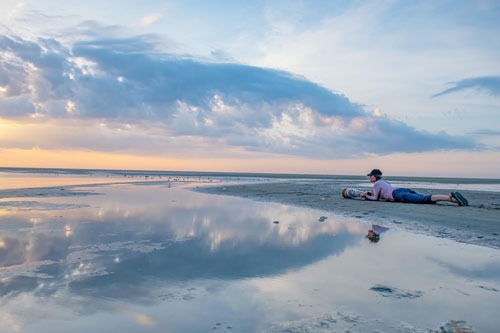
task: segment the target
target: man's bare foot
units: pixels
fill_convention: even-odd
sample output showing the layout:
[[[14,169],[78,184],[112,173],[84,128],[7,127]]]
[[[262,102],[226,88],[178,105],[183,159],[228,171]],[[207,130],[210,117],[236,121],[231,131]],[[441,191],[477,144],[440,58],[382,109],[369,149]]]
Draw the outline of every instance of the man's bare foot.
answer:
[[[453,194],[449,194],[448,197],[449,197],[449,201],[453,202],[458,204],[458,201],[451,195]]]

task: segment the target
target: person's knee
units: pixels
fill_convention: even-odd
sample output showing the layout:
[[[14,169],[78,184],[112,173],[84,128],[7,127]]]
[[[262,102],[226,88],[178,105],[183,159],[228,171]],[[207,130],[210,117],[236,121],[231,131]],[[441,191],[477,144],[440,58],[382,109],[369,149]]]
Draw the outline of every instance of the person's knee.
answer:
[[[407,193],[405,196],[405,202],[410,203],[420,204],[425,203],[425,198],[423,195],[416,193]]]

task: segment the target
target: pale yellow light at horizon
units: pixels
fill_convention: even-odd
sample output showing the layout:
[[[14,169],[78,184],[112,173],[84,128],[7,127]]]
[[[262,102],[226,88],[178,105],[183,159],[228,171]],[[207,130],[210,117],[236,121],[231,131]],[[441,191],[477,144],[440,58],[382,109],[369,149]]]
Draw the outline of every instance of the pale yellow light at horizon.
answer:
[[[423,176],[489,178],[500,178],[500,173],[497,166],[500,162],[500,154],[488,152],[441,152],[410,154],[394,154],[383,156],[377,156],[364,159],[322,160],[295,157],[277,156],[270,158],[259,158],[259,154],[255,153],[253,158],[196,158],[186,159],[155,156],[142,156],[86,151],[54,150],[37,149],[6,149],[0,150],[0,167],[64,168],[149,170],[168,171],[244,172],[270,173],[317,174],[364,175],[373,168],[381,168],[386,176]]]

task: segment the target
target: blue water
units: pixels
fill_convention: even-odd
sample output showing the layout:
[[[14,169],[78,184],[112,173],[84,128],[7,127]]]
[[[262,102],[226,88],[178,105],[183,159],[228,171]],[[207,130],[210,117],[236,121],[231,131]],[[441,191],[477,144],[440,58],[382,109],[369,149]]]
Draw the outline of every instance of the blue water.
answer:
[[[498,250],[459,243],[392,229],[382,235],[379,243],[370,243],[364,236],[371,222],[343,218],[323,211],[194,192],[190,188],[229,180],[211,177],[192,180],[86,186],[49,192],[38,190],[25,197],[0,199],[0,214],[0,327],[6,332],[226,332],[341,331],[362,332],[376,330],[388,332],[437,330],[441,322],[453,319],[465,320],[481,332],[494,332],[500,324],[496,311],[500,305],[500,255]]]

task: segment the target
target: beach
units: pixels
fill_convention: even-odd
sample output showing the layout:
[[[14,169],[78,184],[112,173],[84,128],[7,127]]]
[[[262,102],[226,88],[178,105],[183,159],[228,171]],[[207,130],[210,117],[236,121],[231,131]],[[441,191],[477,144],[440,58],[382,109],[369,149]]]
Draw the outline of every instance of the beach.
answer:
[[[494,312],[500,304],[500,256],[497,239],[498,183],[493,180],[393,179],[394,184],[419,185],[421,192],[440,192],[459,189],[469,200],[472,206],[460,207],[451,204],[416,205],[344,199],[340,194],[341,187],[370,188],[364,177],[345,176],[165,173],[118,171],[11,170],[0,175],[0,252],[0,326],[6,332],[99,332],[117,329],[123,332],[164,332],[166,327],[175,332],[328,332],[333,331],[438,332],[441,323],[460,319],[482,332],[493,332],[500,324]],[[376,244],[364,237],[373,224],[388,228]]]
[[[177,332],[256,333],[401,333],[500,332],[500,73],[500,1],[179,1],[36,1],[0,0],[0,173],[0,333]]]
[[[99,170],[95,171],[54,169],[51,176],[51,169],[19,169],[1,168],[6,172],[0,193],[0,199],[39,196],[61,196],[72,195],[72,190],[63,192],[57,184],[72,185],[78,185],[79,191],[97,184],[113,183],[118,184],[136,183],[157,184],[203,181],[200,185],[191,189],[199,192],[240,197],[258,201],[279,203],[322,210],[349,218],[369,220],[377,224],[417,233],[455,240],[461,242],[496,248],[500,248],[500,180],[496,179],[397,177],[387,179],[397,187],[408,187],[422,194],[446,194],[459,190],[469,201],[469,207],[460,207],[453,203],[445,202],[429,205],[408,204],[395,202],[346,199],[341,196],[342,188],[353,187],[368,191],[372,187],[365,176],[344,176],[234,173],[174,172],[148,172],[121,170]],[[24,188],[23,184],[37,184],[32,188]],[[42,177],[35,177],[39,171]]]
[[[246,184],[203,188],[198,190],[208,193],[236,196],[262,201],[274,202],[311,208],[320,209],[351,218],[369,220],[374,223],[390,227],[402,228],[415,233],[431,235],[494,248],[500,248],[500,192],[491,190],[476,190],[481,188],[481,181],[464,179],[458,180],[461,184],[457,185],[456,180],[442,179],[424,179],[420,182],[416,182],[410,178],[400,179],[395,179],[396,183],[409,184],[413,185],[412,189],[423,194],[449,193],[458,189],[469,201],[469,206],[461,207],[451,203],[440,203],[432,205],[424,205],[390,202],[346,199],[341,196],[341,188],[357,186],[362,189],[370,190],[369,184],[361,178],[343,180],[339,179],[333,180],[289,180],[285,182]],[[425,188],[421,188],[422,184],[431,184]],[[473,188],[468,190],[462,188]]]

